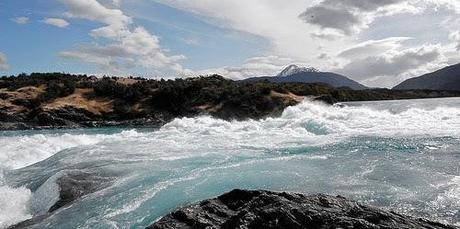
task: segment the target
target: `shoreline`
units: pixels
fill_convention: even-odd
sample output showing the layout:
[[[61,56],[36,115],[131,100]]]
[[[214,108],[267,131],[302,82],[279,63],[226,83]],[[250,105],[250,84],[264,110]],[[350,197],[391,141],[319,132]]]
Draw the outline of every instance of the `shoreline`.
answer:
[[[194,78],[161,81],[138,78],[99,78],[83,75],[74,75],[58,73],[35,73],[30,75],[0,78],[0,131],[15,130],[80,128],[105,127],[160,127],[177,118],[207,115],[224,120],[259,120],[269,117],[279,117],[287,107],[298,105],[306,98],[330,104],[349,102],[382,101],[418,99],[460,97],[460,91],[406,90],[377,89],[355,90],[348,88],[336,88],[323,84],[254,82],[246,83],[230,80],[218,75]]]
[[[111,120],[101,121],[100,120],[94,121],[90,121],[83,123],[73,123],[73,125],[63,126],[51,126],[53,125],[45,126],[30,126],[27,124],[19,122],[15,123],[7,122],[0,122],[0,131],[25,131],[29,130],[33,131],[60,130],[77,130],[107,128],[123,128],[146,129],[159,129],[168,123],[177,118],[183,118],[187,117],[191,118],[198,117],[202,115],[206,115],[211,116],[215,118],[220,118],[204,113],[199,115],[189,116],[182,116],[174,117],[167,121],[163,120],[153,121],[152,120],[146,121],[139,119],[116,121]],[[318,101],[322,102],[327,105],[337,105],[360,103],[403,101],[413,100],[418,101],[436,99],[451,99],[460,98],[460,97],[437,97],[435,98],[421,98],[399,99],[377,100],[364,100],[354,101],[336,102],[331,104],[326,101],[318,100],[318,98],[310,98],[314,101]],[[250,118],[245,119],[222,119],[228,121],[233,121],[235,120],[240,121],[249,120]],[[257,119],[252,120],[261,120],[267,118],[272,118],[278,116],[268,116]],[[294,106],[299,104],[300,102],[293,105]]]

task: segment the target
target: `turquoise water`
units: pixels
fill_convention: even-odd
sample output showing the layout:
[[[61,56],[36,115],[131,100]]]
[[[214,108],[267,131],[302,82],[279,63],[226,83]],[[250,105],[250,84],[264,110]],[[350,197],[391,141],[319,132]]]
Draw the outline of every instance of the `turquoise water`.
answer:
[[[287,109],[281,117],[258,121],[228,122],[207,117],[176,119],[159,130],[145,129],[104,129],[3,132],[0,137],[0,228],[43,214],[53,205],[57,197],[56,179],[77,172],[83,172],[113,180],[107,187],[55,212],[34,228],[142,228],[153,223],[159,217],[180,206],[218,195],[235,188],[264,189],[310,193],[340,194],[372,205],[390,209],[407,214],[460,225],[460,99],[424,100],[353,103],[333,107],[309,101]]]

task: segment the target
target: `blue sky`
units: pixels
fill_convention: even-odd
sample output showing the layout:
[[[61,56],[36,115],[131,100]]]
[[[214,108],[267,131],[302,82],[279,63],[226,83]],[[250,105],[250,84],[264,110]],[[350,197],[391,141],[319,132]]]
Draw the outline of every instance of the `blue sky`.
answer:
[[[387,1],[369,0],[292,0],[287,3],[283,0],[255,0],[251,1],[233,0],[35,0],[26,1],[6,0],[0,3],[0,75],[36,72],[62,72],[116,75],[120,76],[133,75],[149,77],[178,77],[217,73],[235,79],[261,75],[273,75],[292,63],[340,73],[369,86],[392,86],[403,80],[449,65],[460,62],[460,2],[448,0],[391,0]]]
[[[99,73],[97,66],[66,60],[58,56],[59,52],[70,48],[81,43],[90,43],[93,39],[88,35],[88,31],[97,28],[101,23],[85,20],[72,20],[72,24],[65,28],[61,28],[43,23],[43,19],[47,17],[62,17],[62,13],[66,10],[61,2],[52,0],[20,1],[10,1],[0,3],[0,31],[4,34],[9,34],[1,39],[0,50],[8,56],[9,70],[1,73],[8,74],[17,74],[23,72],[38,72],[57,71],[91,73]],[[163,4],[152,2],[133,1],[124,4],[125,12],[130,15],[134,15],[135,22],[152,31],[160,38],[161,44],[173,53],[188,56],[181,63],[193,69],[217,68],[225,65],[237,65],[253,55],[263,55],[268,42],[264,38],[250,34],[223,28],[209,24],[193,14],[176,9]],[[148,69],[135,69],[126,73],[149,75]],[[19,24],[13,21],[19,17],[28,17],[28,24]],[[153,76],[159,73],[152,73]]]

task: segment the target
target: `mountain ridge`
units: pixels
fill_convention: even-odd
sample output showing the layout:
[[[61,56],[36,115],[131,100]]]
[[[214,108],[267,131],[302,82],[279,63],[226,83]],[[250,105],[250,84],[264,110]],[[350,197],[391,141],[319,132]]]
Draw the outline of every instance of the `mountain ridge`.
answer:
[[[430,73],[428,73],[418,77],[411,78],[397,85],[392,89],[399,90],[424,89],[435,90],[460,91],[460,63],[458,64],[449,66]]]
[[[277,76],[269,76],[253,77],[246,79],[242,80],[242,82],[256,82],[267,81],[273,83],[323,83],[338,88],[342,87],[346,87],[350,88],[354,90],[364,90],[369,88],[345,76],[336,73],[328,72],[321,72],[314,68],[299,67],[296,65],[290,65],[283,69]]]
[[[311,67],[307,68],[308,67],[300,67],[294,64],[291,64],[283,70],[276,76],[280,77],[284,77],[296,74],[308,72],[318,72],[320,71],[315,68]]]

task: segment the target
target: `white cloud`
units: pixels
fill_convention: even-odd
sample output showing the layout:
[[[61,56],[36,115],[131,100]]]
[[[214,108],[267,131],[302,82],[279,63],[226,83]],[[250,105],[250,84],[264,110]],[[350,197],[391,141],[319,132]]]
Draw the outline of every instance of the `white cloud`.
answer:
[[[298,16],[305,8],[313,3],[307,2],[303,0],[291,0],[287,3],[286,1],[278,0],[269,1],[263,0],[222,0],[218,1],[212,0],[156,0],[156,1],[182,10],[191,12],[200,16],[210,23],[220,27],[228,28],[256,35],[266,39],[270,42],[271,46],[268,47],[270,54],[281,56],[287,56],[319,66],[323,63],[310,54],[317,52],[319,46],[322,45],[328,49],[333,50],[336,48],[342,47],[346,40],[337,40],[332,42],[324,41],[319,42],[316,38],[312,36],[312,32],[316,31],[314,27],[303,22]]]
[[[336,58],[340,59],[342,65],[332,70],[345,75],[355,80],[359,81],[368,86],[385,87],[392,87],[403,80],[433,71],[445,66],[449,63],[448,53],[449,48],[446,46],[426,44],[409,48],[405,47],[404,43],[413,41],[413,38],[405,37],[392,37],[380,40],[371,40],[358,44],[339,53]]]
[[[64,51],[59,54],[61,57],[73,59],[95,64],[105,70],[117,73],[136,67],[140,67],[151,70],[166,69],[181,73],[188,72],[177,62],[185,58],[183,55],[169,55],[165,50],[161,48],[159,38],[140,26],[134,26],[131,18],[127,16],[119,9],[111,9],[106,7],[95,0],[62,0],[69,9],[66,15],[71,18],[80,18],[99,22],[104,24],[104,26],[91,31],[90,35],[95,38],[103,38],[113,42],[105,45],[97,44],[90,44],[80,45],[76,50]]]
[[[399,50],[397,44],[389,50],[378,56],[374,55],[368,56],[362,55],[358,55],[348,63],[341,68],[335,70],[349,76],[370,86],[381,86],[389,87],[393,86],[397,83],[411,77],[417,76],[422,73],[425,73],[440,67],[445,66],[447,60],[442,51],[440,45],[424,45],[420,47],[411,48]]]
[[[12,18],[11,20],[18,24],[22,24],[21,25],[29,23],[29,18],[27,17],[15,17],[17,18]]]
[[[364,83],[377,84],[381,82],[388,86],[393,86],[402,79],[446,64],[446,58],[453,62],[456,58],[451,49],[427,44],[431,41],[421,39],[414,34],[400,30],[394,33],[400,36],[406,35],[412,37],[392,37],[391,26],[380,24],[388,21],[380,20],[377,28],[370,33],[363,33],[371,26],[375,26],[376,19],[390,18],[396,16],[402,20],[406,17],[412,17],[416,14],[421,17],[430,17],[430,13],[436,13],[438,9],[443,9],[444,19],[449,17],[458,18],[454,11],[460,3],[456,0],[320,0],[313,1],[295,0],[287,2],[283,0],[254,0],[250,1],[242,0],[152,0],[186,11],[196,14],[210,23],[217,26],[245,32],[257,35],[270,41],[272,47],[266,52],[268,56],[282,56],[288,58],[293,62],[308,63],[307,65],[330,71],[341,70],[346,70],[349,76]],[[209,72],[213,71],[238,79],[256,75],[269,75],[278,72],[282,68],[274,63],[267,65],[255,62],[250,59],[238,67],[226,67],[200,71]],[[385,69],[376,69],[376,73],[367,73],[372,71],[372,66],[380,67]],[[429,33],[441,33],[446,29],[440,28]],[[359,63],[365,65],[353,67],[352,63]],[[363,67],[363,71],[358,71],[358,67]],[[451,10],[445,12],[446,7]],[[319,13],[314,15],[308,13]],[[381,37],[391,37],[386,39]]]
[[[419,13],[421,9],[416,3],[416,0],[325,0],[309,8],[298,17],[310,24],[316,25],[323,29],[331,29],[339,31],[347,35],[359,32],[365,28],[379,16],[386,16],[399,13]]]
[[[419,40],[415,36],[410,40],[406,37],[396,37],[380,40],[383,37],[391,36],[391,34],[369,34],[360,33],[373,24],[376,18],[389,17],[396,14],[411,16],[410,14],[424,14],[429,7],[448,7],[453,12],[457,4],[457,0],[439,0],[443,3],[432,0],[320,0],[313,1],[293,0],[287,2],[283,0],[218,0],[151,0],[185,11],[191,12],[213,25],[256,35],[269,41],[271,45],[265,52],[270,63],[263,62],[261,57],[252,58],[236,67],[226,67],[197,71],[199,73],[218,73],[237,79],[258,75],[272,75],[278,73],[287,63],[286,58],[290,62],[329,70],[342,69],[350,63],[374,58],[376,62],[386,63],[389,69],[399,69],[395,76],[384,76],[394,84],[405,74],[400,71],[412,72],[429,65],[439,65],[439,60],[452,51],[441,50],[439,58],[430,63],[420,60],[412,68],[405,67],[408,63],[399,65],[394,61],[399,54],[428,42]],[[69,18],[80,18],[100,22],[104,26],[91,30],[90,35],[95,38],[95,43],[79,45],[76,49],[59,53],[63,57],[75,59],[95,64],[106,70],[121,72],[137,67],[155,70],[169,69],[180,73],[192,73],[182,67],[179,63],[184,56],[171,54],[162,48],[158,37],[139,26],[135,26],[132,18],[126,15],[120,9],[107,7],[120,5],[118,0],[61,0],[70,8],[66,14]],[[348,71],[358,74],[350,76],[364,82],[379,76],[374,74],[364,77],[348,66]],[[323,19],[313,18],[308,14],[309,10],[313,12],[322,12]],[[197,41],[184,38],[183,42],[194,45]],[[406,55],[414,60],[418,54],[423,59],[422,51],[418,52],[414,56]],[[404,32],[397,35],[404,36]]]
[[[251,77],[264,76],[275,76],[280,72],[287,66],[291,64],[296,64],[300,66],[307,66],[307,64],[302,62],[298,62],[293,59],[285,57],[275,56],[266,56],[262,57],[255,57],[247,59],[243,65],[239,67],[226,67],[210,69],[203,70],[195,72],[195,74],[202,75],[219,74],[231,79],[235,80],[239,80]]]
[[[69,10],[65,15],[71,18],[79,18],[101,22],[107,26],[92,30],[91,34],[96,37],[113,37],[117,36],[122,35],[128,31],[128,25],[132,23],[132,19],[124,14],[121,10],[117,9],[110,9],[101,4],[96,0],[61,0],[66,4]]]
[[[9,64],[8,66],[6,55],[1,52],[0,53],[0,71],[5,71],[9,69]]]
[[[333,70],[346,75],[369,86],[391,87],[402,81],[412,77],[416,77],[426,73],[434,71],[448,65],[457,64],[460,60],[460,56],[458,50],[460,47],[460,32],[453,32],[449,35],[449,39],[455,43],[453,43],[431,44],[413,45],[415,38],[403,37],[395,37],[379,40],[371,40],[356,45],[341,52],[337,56],[340,60],[341,66]],[[413,44],[410,47],[406,44]]]
[[[408,37],[393,37],[380,40],[371,40],[361,43],[350,48],[345,50],[338,54],[338,57],[349,59],[354,59],[365,58],[371,56],[378,56],[387,51],[388,50],[393,50],[398,48],[402,46],[402,42],[412,39]]]
[[[449,37],[452,41],[456,42],[457,45],[456,46],[457,51],[460,51],[460,31],[456,31],[452,32],[449,36]]]
[[[458,13],[460,13],[460,1],[456,0],[423,0],[426,2],[430,4],[435,6],[436,7],[446,7],[451,10],[455,11]]]
[[[113,5],[114,5],[118,7],[122,6],[121,5],[122,0],[112,0]]]
[[[52,25],[60,28],[64,28],[68,26],[69,24],[66,20],[58,18],[45,18],[43,21],[43,23],[50,25]]]

